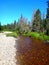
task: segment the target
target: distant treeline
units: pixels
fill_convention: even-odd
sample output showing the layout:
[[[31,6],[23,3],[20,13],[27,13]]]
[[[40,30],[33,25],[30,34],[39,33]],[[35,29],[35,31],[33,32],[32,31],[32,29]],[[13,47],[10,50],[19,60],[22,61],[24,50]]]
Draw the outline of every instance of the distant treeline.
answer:
[[[39,9],[37,9],[33,16],[31,21],[28,21],[24,16],[23,18],[22,14],[18,21],[17,23],[15,19],[14,23],[9,24],[5,25],[2,26],[0,22],[0,30],[7,30],[14,31],[18,31],[20,34],[30,32],[28,31],[39,32],[40,33],[41,32],[47,35],[49,35],[49,18],[44,18],[44,15],[42,19],[41,14],[41,13]],[[47,15],[48,15],[48,14],[47,13]]]

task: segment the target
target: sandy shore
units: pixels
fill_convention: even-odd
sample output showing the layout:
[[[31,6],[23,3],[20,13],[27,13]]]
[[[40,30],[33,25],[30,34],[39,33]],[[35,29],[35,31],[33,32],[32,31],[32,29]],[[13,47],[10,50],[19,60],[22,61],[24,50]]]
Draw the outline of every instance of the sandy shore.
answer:
[[[0,65],[16,65],[15,54],[16,56],[16,50],[14,46],[15,46],[15,41],[16,39],[12,37],[6,37],[6,34],[11,32],[3,32],[5,33],[0,33]]]

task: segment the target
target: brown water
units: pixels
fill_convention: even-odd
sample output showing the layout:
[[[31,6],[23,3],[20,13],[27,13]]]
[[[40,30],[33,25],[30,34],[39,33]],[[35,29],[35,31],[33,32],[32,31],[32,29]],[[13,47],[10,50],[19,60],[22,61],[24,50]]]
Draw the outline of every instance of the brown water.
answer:
[[[27,37],[20,37],[20,41],[19,39],[17,46],[17,50],[18,50],[16,55],[17,55],[16,59],[18,59],[18,61],[17,65],[49,65],[49,43],[44,43],[43,41],[31,38]]]

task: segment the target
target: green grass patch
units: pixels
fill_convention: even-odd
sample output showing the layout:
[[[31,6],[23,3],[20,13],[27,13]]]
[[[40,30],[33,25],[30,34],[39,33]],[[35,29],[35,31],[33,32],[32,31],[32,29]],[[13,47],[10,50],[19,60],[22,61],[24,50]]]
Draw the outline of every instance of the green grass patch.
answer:
[[[23,34],[23,36],[28,36],[38,39],[44,40],[48,40],[49,42],[49,36],[43,34],[43,33],[31,32],[26,33],[28,34]]]
[[[11,32],[13,33],[9,33],[5,35],[7,36],[16,37],[14,38],[18,37],[18,34],[16,32]]]
[[[0,31],[1,34],[3,31]]]

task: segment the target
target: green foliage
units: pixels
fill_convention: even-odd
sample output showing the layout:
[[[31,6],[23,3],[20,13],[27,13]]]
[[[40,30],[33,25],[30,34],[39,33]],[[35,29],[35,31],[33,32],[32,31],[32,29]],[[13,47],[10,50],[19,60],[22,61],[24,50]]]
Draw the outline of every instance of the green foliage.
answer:
[[[48,39],[48,37],[44,35],[45,33],[47,35],[49,36],[49,22],[49,18],[43,19],[42,21],[41,17],[41,13],[39,9],[38,8],[34,15],[34,19],[32,21],[32,25],[30,25],[30,21],[29,21],[21,15],[21,16],[18,21],[17,23],[15,19],[14,23],[9,24],[5,25],[2,26],[0,22],[0,32],[2,30],[6,31],[10,31],[15,32],[19,35],[20,34],[26,36],[24,35],[34,37],[40,39]],[[11,35],[10,33],[11,36],[15,36],[17,34],[13,33]],[[44,34],[42,34],[41,33],[41,32],[44,33]],[[32,32],[31,33],[31,31],[32,31]],[[40,33],[41,34],[39,34],[39,33]],[[9,36],[9,35],[8,35],[8,36]]]
[[[49,18],[49,6],[47,9],[47,14],[46,18]]]
[[[46,19],[43,19],[43,21],[42,25],[44,29],[46,29],[46,25],[47,23]]]
[[[34,17],[34,19],[32,25],[33,30],[36,32],[40,32],[41,26],[41,13],[39,9],[35,12]]]
[[[46,28],[46,34],[49,35],[49,18],[45,20],[47,21]]]
[[[11,32],[13,33],[8,33],[6,36],[18,37],[18,34],[15,32]]]
[[[27,21],[21,14],[21,16],[18,22],[19,32],[21,34],[28,32],[29,28],[28,24],[27,26]]]
[[[0,22],[0,32],[2,29],[1,23]]]
[[[43,34],[43,33],[31,32],[26,33],[28,34],[23,34],[23,36],[27,36],[32,37],[38,39],[45,40],[49,40],[49,36]]]

